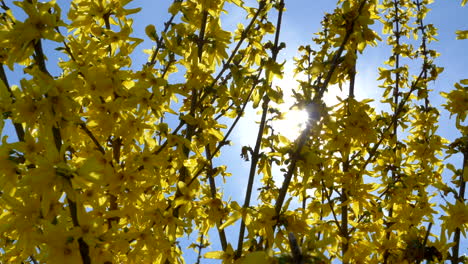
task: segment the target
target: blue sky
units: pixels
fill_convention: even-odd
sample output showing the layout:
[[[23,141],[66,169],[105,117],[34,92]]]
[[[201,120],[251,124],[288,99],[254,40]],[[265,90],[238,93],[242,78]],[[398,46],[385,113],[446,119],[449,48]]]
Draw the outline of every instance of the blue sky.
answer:
[[[445,102],[438,92],[451,90],[454,83],[461,79],[467,78],[468,60],[467,41],[455,40],[455,30],[460,29],[468,29],[467,15],[468,9],[460,6],[460,0],[437,0],[429,7],[434,10],[430,13],[424,23],[433,23],[439,30],[438,42],[431,43],[430,48],[437,50],[441,55],[436,61],[437,66],[446,68],[436,82],[430,84],[434,91],[431,95],[431,102],[434,106],[438,106],[441,113],[439,134],[451,141],[460,136],[454,125],[455,121],[439,105]],[[320,22],[323,17],[324,12],[332,12],[336,5],[336,1],[326,0],[285,0],[286,10],[282,26],[281,40],[287,43],[286,49],[281,52],[279,61],[286,60],[284,79],[275,83],[287,90],[295,86],[292,71],[293,67],[292,60],[299,45],[312,44],[311,39],[314,33],[320,30]],[[217,185],[223,187],[225,199],[230,198],[242,204],[247,181],[249,164],[240,158],[240,154],[242,145],[254,146],[257,129],[254,122],[260,118],[255,114],[256,110],[249,110],[232,137],[233,145],[223,158],[214,162],[220,164],[228,164],[228,169],[233,175],[223,186],[220,181]],[[151,48],[152,44],[145,36],[144,30],[147,24],[154,24],[159,32],[164,26],[164,22],[170,17],[166,10],[172,1],[166,0],[141,0],[132,2],[128,7],[142,7],[142,12],[132,16],[134,20],[134,36],[145,39],[145,42],[140,45],[133,57],[133,67],[138,70],[146,61],[148,56],[141,51]],[[390,54],[390,49],[383,47],[368,47],[358,59],[358,74],[356,86],[357,99],[374,98],[378,102],[383,90],[378,88],[377,73],[377,68],[381,67]],[[226,5],[228,13],[222,23],[226,29],[235,29],[237,24],[245,21],[245,13],[232,10],[233,5]],[[52,72],[59,73],[56,63],[58,53],[53,50],[54,46],[46,45],[45,50],[49,58],[48,65]],[[237,238],[238,224],[227,228],[228,240],[232,245],[237,245]],[[11,84],[18,84],[23,72],[18,67],[14,73],[6,71]],[[10,135],[10,141],[17,141],[9,125],[1,135]],[[454,156],[450,160],[457,168],[461,166],[461,156]],[[192,253],[186,252],[186,263],[194,263],[196,256]],[[466,240],[460,250],[462,254],[468,252]],[[69,0],[58,0],[59,3],[63,3],[65,12]],[[212,241],[218,241],[217,233],[212,231]],[[176,74],[173,81],[180,81],[183,77]],[[203,260],[202,263],[219,263],[213,260]],[[214,244],[211,249],[219,251],[219,245]],[[255,1],[244,1],[252,6]],[[379,24],[374,28],[380,33]],[[197,235],[193,234],[191,239],[195,240]],[[181,245],[187,245],[186,241],[181,241]],[[382,107],[376,103],[377,110]],[[5,1],[11,7],[11,1]],[[381,36],[384,41],[386,36]],[[333,95],[327,98],[332,99]]]

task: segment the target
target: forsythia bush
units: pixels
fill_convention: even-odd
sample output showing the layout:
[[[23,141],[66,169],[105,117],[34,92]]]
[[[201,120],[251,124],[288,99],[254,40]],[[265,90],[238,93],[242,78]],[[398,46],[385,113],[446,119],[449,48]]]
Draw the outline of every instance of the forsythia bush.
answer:
[[[297,139],[286,138],[273,129],[272,122],[283,117],[277,106],[283,102],[283,91],[273,83],[283,76],[283,63],[277,56],[286,44],[281,38],[281,24],[288,0],[259,0],[252,7],[240,0],[175,0],[170,7],[164,28],[146,27],[146,40],[154,43],[143,66],[132,64],[131,55],[138,51],[142,39],[134,37],[130,15],[138,15],[139,10],[125,7],[132,0],[72,0],[66,15],[62,13],[63,2],[26,0],[12,2],[0,0],[0,93],[1,129],[12,128],[2,140],[0,151],[0,262],[8,263],[184,263],[182,253],[190,249],[180,247],[180,239],[195,238],[191,246],[199,257],[221,259],[226,263],[330,263],[337,260],[343,263],[379,263],[462,262],[461,235],[465,235],[468,223],[468,205],[464,198],[468,171],[468,128],[464,123],[468,110],[468,80],[462,80],[443,95],[447,100],[444,106],[455,118],[461,137],[450,143],[437,134],[439,110],[431,105],[429,84],[443,71],[433,61],[439,54],[430,48],[437,29],[425,21],[430,0],[339,0],[333,13],[325,14],[321,31],[313,38],[313,44],[299,47],[300,56],[295,60],[295,73],[305,76],[294,90],[295,107],[306,110],[310,118]],[[242,147],[242,156],[250,165],[244,203],[240,204],[223,196],[219,185],[225,177],[244,177],[229,174],[230,164],[224,165],[223,154],[230,151],[232,134],[247,108],[252,106],[261,112],[255,145]],[[378,71],[383,103],[389,110],[378,113],[367,100],[355,100],[356,63],[367,46],[379,44],[391,46],[391,54]],[[227,3],[247,13],[247,21],[231,33],[222,27],[221,15]],[[347,90],[349,95],[334,106],[327,106],[322,98],[332,84]],[[53,77],[46,63],[56,63],[56,58],[47,58],[45,42],[58,44],[60,74]],[[5,68],[25,73],[18,85],[10,85]],[[463,158],[463,167],[459,169],[443,160],[450,155]],[[253,182],[261,182],[257,203],[252,203]],[[226,227],[241,224],[235,237],[226,235]],[[441,175],[445,169],[453,171],[453,181],[445,183]],[[25,12],[23,20],[10,9],[14,4]],[[384,30],[382,36],[370,27],[379,22]],[[220,245],[221,251],[210,251],[209,244]],[[458,31],[459,38],[467,38],[468,31]],[[209,236],[210,229],[218,232],[217,236]],[[281,168],[282,177],[272,177]],[[184,78],[168,79],[176,73]],[[290,205],[294,198],[299,206]]]

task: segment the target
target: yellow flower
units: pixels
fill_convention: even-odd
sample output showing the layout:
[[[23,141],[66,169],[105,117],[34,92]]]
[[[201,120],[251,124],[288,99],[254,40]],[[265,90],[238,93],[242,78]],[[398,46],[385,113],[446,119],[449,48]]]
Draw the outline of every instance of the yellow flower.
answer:
[[[45,225],[43,237],[44,237],[44,242],[47,246],[43,248],[46,253],[47,259],[47,263],[55,264],[64,263],[77,264],[82,262],[78,244],[78,238],[74,232],[66,230],[66,228],[60,224],[54,225],[49,223]]]
[[[204,256],[204,258],[215,259],[222,259],[223,261],[223,263],[232,263],[234,259],[235,255],[235,253],[230,243],[228,245],[225,251],[217,251],[207,252]]]
[[[455,204],[449,204],[446,206],[440,206],[446,211],[446,215],[440,217],[444,221],[444,225],[447,230],[449,235],[454,232],[455,228],[459,228],[466,237],[466,230],[468,227],[468,208],[467,204],[461,201],[457,200]]]
[[[29,16],[24,22],[16,21],[8,39],[11,40],[10,45],[15,45],[13,40],[17,40],[16,44],[20,44],[19,46],[27,45],[35,39],[43,38],[59,42],[63,40],[63,36],[56,32],[55,28],[61,26],[66,26],[60,19],[61,8],[53,1],[43,3],[39,3],[36,1],[28,2],[30,1],[16,1],[15,4],[23,9],[23,11]],[[50,11],[54,9],[54,13]]]
[[[464,121],[467,115],[468,111],[468,86],[463,86],[458,83],[455,83],[455,89],[448,93],[441,93],[446,99],[447,97],[447,102],[444,106],[450,113],[458,116],[457,119]],[[461,81],[461,84],[468,85],[468,79],[466,79]]]

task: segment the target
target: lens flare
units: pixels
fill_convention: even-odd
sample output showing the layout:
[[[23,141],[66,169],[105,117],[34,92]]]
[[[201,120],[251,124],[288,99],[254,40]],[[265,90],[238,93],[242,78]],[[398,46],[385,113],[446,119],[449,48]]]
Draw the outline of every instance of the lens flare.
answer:
[[[300,134],[305,127],[308,120],[308,114],[306,110],[288,110],[285,115],[283,119],[273,122],[273,129],[278,132],[282,135],[290,140],[295,140]]]

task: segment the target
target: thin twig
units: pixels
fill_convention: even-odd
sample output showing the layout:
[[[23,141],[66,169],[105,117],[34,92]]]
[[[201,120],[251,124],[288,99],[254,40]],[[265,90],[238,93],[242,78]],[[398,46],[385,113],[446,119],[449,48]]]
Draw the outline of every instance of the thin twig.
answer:
[[[304,259],[303,255],[301,251],[301,247],[299,245],[294,233],[290,232],[289,231],[288,236],[289,242],[293,259],[294,263],[295,264],[304,264]]]
[[[91,131],[88,129],[85,123],[80,123],[79,125],[85,132],[90,138],[93,142],[99,151],[104,155],[105,155],[105,151]]]
[[[464,178],[465,170],[468,166],[468,146],[464,146],[463,156],[464,156],[463,162],[463,166],[462,171],[459,178],[460,185],[458,195],[456,198],[458,202],[465,203],[465,197],[464,199],[466,188],[466,182]],[[461,230],[458,226],[455,230],[454,239],[455,240],[453,240],[455,244],[452,248],[452,264],[457,264],[460,262],[459,251],[460,244]]]
[[[199,39],[198,46],[198,59],[200,63],[202,60],[203,50],[202,50],[204,39],[205,30],[207,25],[208,17],[208,12],[205,10],[203,10],[202,15],[202,19],[200,27],[200,32],[198,38]],[[191,91],[190,106],[189,116],[194,117],[196,111],[199,98],[199,94],[196,87],[192,87]],[[186,127],[185,139],[191,141],[195,131],[195,126],[188,123],[187,122]],[[185,183],[189,174],[187,167],[183,166],[180,170],[179,178],[178,180]],[[181,148],[183,149],[184,157],[188,159],[190,152],[190,148],[185,145]],[[174,200],[178,199],[182,194],[180,190],[179,186],[177,186],[176,192]],[[176,207],[173,211],[173,216],[178,217],[180,207]]]
[[[275,209],[278,216],[282,208],[285,197],[290,183],[293,175],[296,169],[297,160],[300,153],[307,140],[308,135],[310,130],[312,126],[312,122],[308,121],[305,129],[300,134],[296,149],[293,154],[291,158],[291,162],[285,177],[276,202]],[[353,27],[346,34],[340,47],[336,53],[334,57],[332,62],[332,66],[329,71],[325,80],[315,97],[313,101],[320,101],[327,87],[332,75],[336,69],[338,63],[338,59],[341,55],[348,40],[353,31]],[[358,14],[360,14],[366,0],[361,2],[359,7]],[[353,20],[352,25],[354,25],[354,21],[355,21],[359,15]],[[274,231],[276,224],[273,229]],[[318,116],[317,120],[320,118]],[[308,114],[311,115],[311,113]]]
[[[201,95],[200,99],[197,101],[201,104],[208,95],[216,91],[214,87],[218,81],[223,75],[228,68],[243,43],[247,37],[255,22],[261,12],[265,6],[267,0],[262,0],[259,4],[259,8],[251,20],[249,24],[243,32],[236,46],[229,57],[227,61],[224,63],[222,68],[218,74],[211,83],[205,90],[205,93]],[[167,139],[153,154],[158,155],[168,144]],[[176,129],[173,134],[175,135],[179,129],[180,129],[186,124],[184,120],[181,119]],[[191,182],[197,177],[195,177],[189,182]],[[215,156],[217,151],[212,154]]]
[[[47,70],[45,62],[45,58],[42,47],[41,41],[42,40],[38,39],[34,41],[34,46],[35,52],[34,57],[37,64],[40,70],[52,78],[51,74]],[[83,264],[91,264],[91,259],[89,253],[89,247],[88,245],[81,236],[78,240],[80,254],[83,262]],[[72,221],[75,227],[80,227],[78,220],[77,213],[77,204],[69,198],[67,198],[68,203],[71,217],[72,217]],[[61,135],[60,130],[56,125],[52,125],[52,129],[55,145],[58,152],[60,152],[62,144],[62,139]],[[67,179],[67,180],[71,186],[71,179]]]
[[[10,95],[10,97],[13,103],[17,100],[16,99],[14,96],[10,86],[9,85],[7,77],[3,67],[3,64],[0,64],[0,80],[2,81]],[[19,141],[24,142],[25,140],[25,132],[23,127],[20,123],[14,122],[13,123],[17,136],[19,140]]]
[[[247,37],[255,22],[266,4],[266,0],[261,0],[263,1],[259,2],[259,7],[257,11],[253,17],[248,25],[242,33],[240,38],[236,46],[233,50],[227,61],[223,63],[223,66],[218,74],[214,79],[207,89],[205,89],[205,93],[200,98],[199,102],[203,102],[206,97],[210,94],[214,92],[214,89],[213,89],[215,85],[224,74],[225,72],[229,67],[229,66],[234,58],[237,54],[244,41]]]
[[[336,214],[334,210],[334,204],[331,200],[331,198],[326,189],[326,187],[323,180],[322,181],[322,188],[325,194],[325,196],[327,200],[332,213],[333,217],[335,221],[334,222],[340,231],[341,234],[343,234],[343,232],[342,228],[339,223],[339,221]]]
[[[200,264],[201,259],[202,255],[202,250],[205,246],[203,242],[204,236],[202,233],[200,239],[200,244],[197,245],[198,249],[197,260],[196,264]]]
[[[234,121],[225,135],[211,155],[211,159],[213,159],[216,155],[221,149],[224,146],[228,143],[228,140],[230,135],[234,130],[236,128],[237,124],[245,112],[245,110],[249,102],[253,92],[255,89],[258,83],[258,79],[262,72],[262,69],[260,69],[258,74],[254,81],[241,109],[238,113]],[[188,184],[190,186],[195,180],[195,179],[199,177],[204,170],[206,165],[206,163],[200,165],[200,166]],[[211,162],[211,160],[208,160],[208,162]]]
[[[251,160],[251,164],[249,174],[248,182],[243,207],[241,208],[245,209],[249,207],[250,203],[253,186],[258,161],[260,158],[260,153],[261,143],[263,136],[264,129],[266,124],[266,118],[268,111],[269,98],[265,96],[262,108],[262,114],[257,136],[257,138]],[[239,232],[238,241],[238,245],[236,255],[237,257],[241,257],[243,245],[244,239],[245,227],[245,220],[243,215]]]
[[[394,121],[393,117],[389,125],[383,130],[382,135],[380,139],[377,143],[375,143],[373,147],[370,151],[369,150],[368,157],[362,166],[359,172],[359,174],[363,173],[366,167],[372,159],[376,158],[376,154],[378,149],[383,141],[387,137],[383,136],[393,127]],[[424,71],[425,70],[422,70],[416,80],[411,87],[409,92],[406,95],[400,102],[396,112],[395,112],[397,116],[400,115],[404,108],[404,106],[409,99],[413,91],[414,92],[415,91]]]
[[[216,199],[216,193],[217,193],[215,180],[213,174],[213,167],[212,162],[209,162],[209,166],[207,170],[207,176],[209,180],[210,188],[212,199]],[[226,235],[224,229],[220,229],[221,224],[222,224],[220,220],[217,224],[216,222],[221,245],[224,252],[225,251],[227,247],[227,242]],[[206,147],[206,153],[207,159],[211,161],[212,160],[212,156],[209,147],[210,146]]]
[[[157,45],[153,52],[151,56],[150,63],[149,61],[148,65],[153,66],[156,62],[156,57],[162,47],[163,38],[163,34],[164,34],[168,31],[170,26],[171,26],[176,14],[172,14],[172,15],[168,21],[164,23],[165,25],[165,26],[160,37],[156,42]],[[174,3],[176,2],[175,0]]]
[[[352,28],[351,29],[347,31],[342,43],[332,59],[330,69],[327,74],[321,88],[320,87],[319,92],[317,96],[318,98],[322,98],[324,93],[326,90],[336,68],[339,64],[342,52],[344,51],[345,46],[347,43],[350,37],[354,31],[354,24],[357,19],[358,19],[365,4],[367,0],[363,0],[360,5],[358,9],[358,15],[352,20],[350,28]]]
[[[30,257],[31,261],[35,264],[38,264],[38,261],[34,258],[35,257],[31,255]]]

